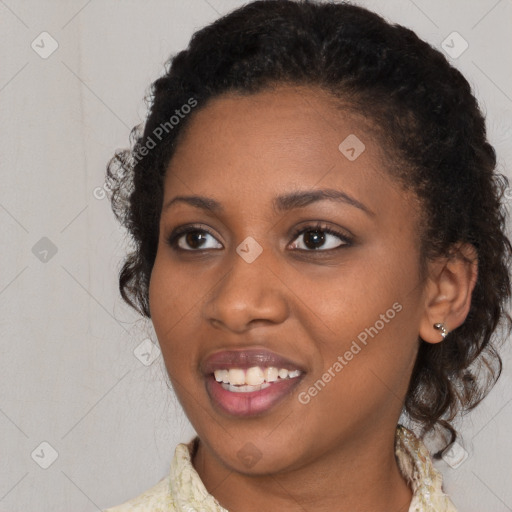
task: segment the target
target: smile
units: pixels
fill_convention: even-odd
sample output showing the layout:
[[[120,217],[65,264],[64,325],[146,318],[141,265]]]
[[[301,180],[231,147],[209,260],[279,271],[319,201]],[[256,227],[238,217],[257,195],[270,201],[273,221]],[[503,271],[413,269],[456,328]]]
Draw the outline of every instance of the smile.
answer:
[[[294,370],[290,371],[284,368],[271,367],[263,368],[257,366],[246,369],[239,368],[223,369],[218,369],[214,371],[215,380],[220,383],[223,388],[232,392],[250,392],[257,391],[269,387],[271,383],[276,382],[280,380],[297,378],[302,372],[299,370]]]
[[[261,347],[252,349],[226,350],[211,354],[201,364],[201,372],[204,376],[206,390],[213,407],[219,412],[233,416],[251,416],[265,413],[290,394],[303,378],[306,372],[302,365],[267,349]]]

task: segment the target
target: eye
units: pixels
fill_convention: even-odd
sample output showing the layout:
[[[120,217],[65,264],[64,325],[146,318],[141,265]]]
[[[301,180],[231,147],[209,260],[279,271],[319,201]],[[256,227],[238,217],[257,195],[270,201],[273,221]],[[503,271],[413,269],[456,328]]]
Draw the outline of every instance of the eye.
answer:
[[[294,240],[299,240],[293,243],[291,248],[310,252],[319,250],[323,251],[341,248],[342,247],[351,245],[351,240],[345,235],[330,228],[324,226],[319,224],[302,227],[294,233]]]
[[[168,238],[168,244],[175,249],[187,251],[194,251],[208,249],[222,249],[223,247],[209,231],[195,227],[190,226],[188,227],[180,227],[175,229]]]

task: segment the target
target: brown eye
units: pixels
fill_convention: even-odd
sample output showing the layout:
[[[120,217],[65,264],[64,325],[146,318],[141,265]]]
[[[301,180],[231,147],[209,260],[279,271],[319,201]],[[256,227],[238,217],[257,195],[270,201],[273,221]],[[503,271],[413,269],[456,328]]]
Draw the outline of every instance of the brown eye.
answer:
[[[205,230],[194,228],[183,228],[185,229],[178,228],[169,237],[168,242],[173,248],[186,251],[194,251],[208,249],[220,249],[222,246],[211,233]]]
[[[293,249],[308,251],[323,251],[340,248],[344,246],[350,246],[351,242],[348,237],[340,233],[329,228],[316,226],[309,226],[302,229],[295,234],[296,238],[292,246]]]
[[[185,234],[180,241],[184,241],[185,244],[189,247],[195,249],[200,248],[204,243],[207,238],[204,233],[197,231],[189,232]],[[186,248],[183,245],[182,248]]]
[[[308,231],[304,233],[304,245],[309,249],[316,249],[320,247],[324,244],[326,239],[325,234],[321,231]]]

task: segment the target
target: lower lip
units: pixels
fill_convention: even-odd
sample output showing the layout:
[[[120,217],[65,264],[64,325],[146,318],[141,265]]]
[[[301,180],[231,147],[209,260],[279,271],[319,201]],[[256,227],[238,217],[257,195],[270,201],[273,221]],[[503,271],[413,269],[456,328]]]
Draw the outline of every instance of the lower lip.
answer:
[[[289,394],[294,387],[299,383],[302,377],[297,377],[290,379],[284,379],[270,384],[270,386],[258,391],[246,392],[232,392],[223,388],[220,383],[216,381],[213,375],[206,376],[206,388],[211,400],[223,411],[235,416],[250,416],[266,412],[284,397]]]

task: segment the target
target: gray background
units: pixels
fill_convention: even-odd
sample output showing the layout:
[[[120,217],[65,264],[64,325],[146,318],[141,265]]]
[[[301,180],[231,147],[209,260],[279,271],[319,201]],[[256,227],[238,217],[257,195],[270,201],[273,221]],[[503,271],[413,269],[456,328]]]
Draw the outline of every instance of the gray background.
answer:
[[[117,273],[127,240],[115,221],[103,188],[105,165],[116,148],[127,147],[130,127],[144,120],[146,109],[143,98],[149,84],[163,72],[163,63],[170,54],[184,48],[193,32],[244,2],[233,0],[143,1],[85,0],[75,1],[0,0],[0,82],[1,156],[0,219],[2,243],[0,271],[0,512],[90,512],[123,502],[155,484],[167,471],[176,443],[189,440],[194,433],[169,388],[159,350],[148,353],[147,338],[156,341],[152,328],[124,305],[117,292]],[[498,152],[501,170],[509,174],[512,158],[512,75],[511,52],[512,0],[493,0],[375,0],[357,2],[411,28],[440,50],[444,40],[458,53],[464,42],[448,38],[456,30],[470,46],[452,62],[466,75],[487,115],[489,135]],[[512,386],[512,359],[510,350],[504,353],[505,373],[488,398],[461,426],[465,444],[449,459],[435,464],[444,474],[445,488],[461,512],[503,512],[512,510]],[[469,456],[458,468],[451,467],[464,448]],[[59,47],[49,56],[53,44]]]

